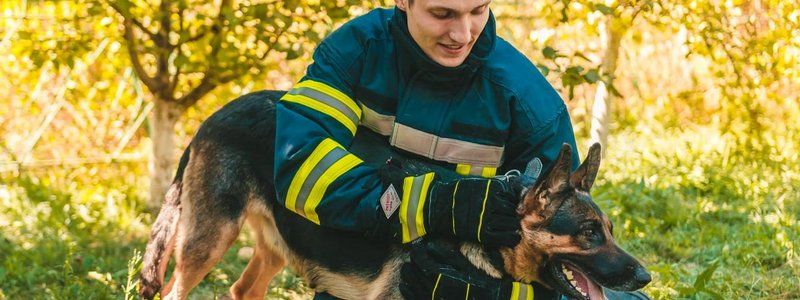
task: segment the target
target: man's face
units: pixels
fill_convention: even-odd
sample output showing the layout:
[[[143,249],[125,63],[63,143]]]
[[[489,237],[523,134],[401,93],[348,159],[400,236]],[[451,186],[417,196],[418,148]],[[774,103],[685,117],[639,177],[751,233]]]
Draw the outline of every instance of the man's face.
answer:
[[[464,62],[482,31],[487,23],[489,15],[489,10],[488,6],[491,0],[414,0],[412,5],[406,0],[397,0],[397,7],[406,12],[408,17],[408,28],[411,36],[429,58],[443,66],[450,67],[458,66]]]

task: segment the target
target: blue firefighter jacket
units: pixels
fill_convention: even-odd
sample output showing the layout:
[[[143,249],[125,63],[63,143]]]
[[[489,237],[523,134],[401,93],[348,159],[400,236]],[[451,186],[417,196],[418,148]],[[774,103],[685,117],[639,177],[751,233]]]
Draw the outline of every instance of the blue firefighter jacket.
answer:
[[[314,63],[308,67],[306,75],[278,102],[274,175],[278,200],[290,210],[322,226],[360,232],[374,231],[388,221],[379,199],[384,191],[375,169],[349,150],[357,131],[373,131],[394,149],[417,156],[465,175],[490,177],[513,169],[524,170],[529,162],[538,159],[546,170],[556,158],[563,143],[576,144],[567,109],[561,98],[530,61],[507,42],[495,35],[495,22],[492,15],[463,65],[456,67],[443,67],[426,56],[408,33],[405,12],[395,8],[374,10],[350,21],[323,40],[313,54]],[[575,152],[575,168],[579,161]]]

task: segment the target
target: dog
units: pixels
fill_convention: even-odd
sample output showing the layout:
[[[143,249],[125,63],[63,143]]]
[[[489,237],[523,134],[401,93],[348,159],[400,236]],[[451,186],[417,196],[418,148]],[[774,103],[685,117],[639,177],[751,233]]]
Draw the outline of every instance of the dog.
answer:
[[[220,259],[237,237],[245,222],[250,226],[255,236],[254,254],[240,277],[230,288],[230,296],[235,299],[262,299],[274,275],[287,264],[316,291],[345,299],[402,299],[399,289],[401,265],[409,260],[409,246],[366,238],[361,234],[321,227],[284,208],[277,200],[273,180],[275,128],[275,102],[286,92],[276,91],[261,91],[242,96],[227,104],[203,123],[180,159],[176,175],[153,226],[144,257],[140,285],[140,296],[150,300],[159,292],[163,299],[184,299]],[[478,244],[462,243],[459,249],[471,263],[491,276],[529,283],[538,282],[574,299],[604,299],[601,286],[619,290],[636,290],[646,285],[651,277],[640,263],[615,244],[611,222],[593,202],[589,193],[600,164],[600,146],[592,146],[586,159],[575,172],[571,172],[571,148],[565,144],[552,168],[532,186],[526,187],[520,195],[521,241],[515,248],[485,249]],[[384,162],[387,156],[400,155],[388,149],[374,149],[358,144],[348,149],[366,161]],[[163,285],[168,262],[173,253],[177,262],[168,284]],[[369,130],[359,130],[367,135],[356,140],[380,140],[381,136],[369,136]],[[455,173],[433,167],[438,174]]]

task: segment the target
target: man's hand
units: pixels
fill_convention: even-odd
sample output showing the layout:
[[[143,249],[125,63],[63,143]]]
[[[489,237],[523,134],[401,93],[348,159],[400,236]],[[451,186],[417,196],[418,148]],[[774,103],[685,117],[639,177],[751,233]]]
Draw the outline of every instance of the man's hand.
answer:
[[[412,176],[399,167],[396,163],[390,162],[381,168],[380,177],[387,191],[391,185],[403,200],[399,212],[404,244],[428,233],[440,236],[454,236],[463,241],[477,242],[490,247],[514,247],[520,240],[520,219],[516,212],[519,194],[519,184],[514,176],[487,178],[467,178],[449,181],[438,180],[433,173]]]
[[[537,299],[558,299],[559,295],[537,284],[532,285],[493,278],[473,266],[457,249],[456,245],[445,242],[428,242],[424,241],[413,246],[411,253],[411,262],[404,264],[401,269],[401,277],[400,290],[404,298],[409,299],[510,299],[514,300]]]
[[[451,234],[461,240],[475,242],[491,247],[512,247],[520,242],[520,218],[515,211],[519,201],[509,180],[494,178],[489,179],[481,178],[466,178],[457,181],[441,182],[433,186],[431,193],[430,202],[431,226],[435,232],[447,235]]]

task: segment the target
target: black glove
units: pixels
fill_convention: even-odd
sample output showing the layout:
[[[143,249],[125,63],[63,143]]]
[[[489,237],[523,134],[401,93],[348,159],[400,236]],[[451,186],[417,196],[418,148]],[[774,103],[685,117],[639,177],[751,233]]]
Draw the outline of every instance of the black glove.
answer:
[[[385,188],[383,199],[394,190],[401,201],[398,211],[402,243],[408,243],[428,233],[441,236],[454,236],[463,241],[477,242],[492,247],[514,247],[520,240],[520,219],[516,212],[520,185],[514,176],[488,178],[469,178],[447,181],[437,180],[435,173],[427,173],[416,176],[409,174],[391,161],[382,167],[379,173]]]
[[[537,299],[559,299],[560,295],[555,292],[535,283],[533,285],[492,278],[482,271],[474,267],[457,249],[455,245],[436,241],[438,242],[422,242],[412,246],[411,262],[404,264],[401,268],[401,274],[400,291],[405,299],[510,299],[514,300]]]

